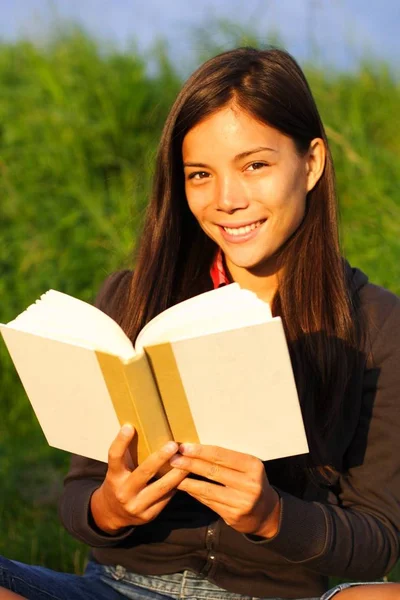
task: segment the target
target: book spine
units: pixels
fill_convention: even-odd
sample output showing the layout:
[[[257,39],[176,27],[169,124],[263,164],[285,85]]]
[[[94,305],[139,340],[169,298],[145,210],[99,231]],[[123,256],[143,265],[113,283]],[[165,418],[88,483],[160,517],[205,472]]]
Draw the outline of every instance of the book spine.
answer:
[[[149,454],[158,450],[164,444],[173,438],[152,374],[145,355],[138,355],[127,363],[123,363],[119,357],[96,351],[96,355],[117,416],[120,424],[130,423],[135,427],[137,434],[134,438],[130,448],[130,452],[134,465],[140,464]]]
[[[199,438],[187,397],[185,389],[182,382],[179,370],[171,344],[166,343],[145,347],[146,353],[162,400],[169,425],[173,435],[173,439],[179,443],[184,442],[199,443]]]

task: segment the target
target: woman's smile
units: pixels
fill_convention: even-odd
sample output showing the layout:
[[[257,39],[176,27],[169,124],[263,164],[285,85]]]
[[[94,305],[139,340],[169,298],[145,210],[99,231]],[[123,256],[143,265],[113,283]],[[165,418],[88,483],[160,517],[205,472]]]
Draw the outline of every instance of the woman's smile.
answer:
[[[256,238],[262,225],[267,222],[267,219],[260,219],[255,221],[243,224],[219,225],[223,239],[229,243],[240,244],[245,243]]]

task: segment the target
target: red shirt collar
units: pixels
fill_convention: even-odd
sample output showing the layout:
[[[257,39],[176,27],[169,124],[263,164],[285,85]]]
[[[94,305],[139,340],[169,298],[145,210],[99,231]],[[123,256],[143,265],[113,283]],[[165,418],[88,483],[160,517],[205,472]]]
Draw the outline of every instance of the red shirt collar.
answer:
[[[210,270],[210,274],[213,284],[214,290],[224,285],[231,283],[227,275],[224,264],[222,252],[220,248],[215,256],[215,257]]]

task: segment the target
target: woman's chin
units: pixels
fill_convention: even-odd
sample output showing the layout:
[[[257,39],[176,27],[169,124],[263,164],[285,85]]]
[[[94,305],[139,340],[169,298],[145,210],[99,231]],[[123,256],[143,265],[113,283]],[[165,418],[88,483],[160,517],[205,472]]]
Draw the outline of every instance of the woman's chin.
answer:
[[[276,271],[276,261],[273,256],[253,256],[240,255],[239,253],[231,253],[225,252],[225,260],[227,266],[234,276],[234,271],[238,269],[247,271],[251,273],[255,276],[266,276],[274,274]]]

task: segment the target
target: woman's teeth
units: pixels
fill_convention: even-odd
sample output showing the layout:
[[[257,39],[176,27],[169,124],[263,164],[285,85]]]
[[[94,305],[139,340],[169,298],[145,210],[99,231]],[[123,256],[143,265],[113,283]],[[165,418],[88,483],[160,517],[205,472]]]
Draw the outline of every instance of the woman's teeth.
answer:
[[[223,227],[223,228],[228,234],[236,236],[242,235],[246,234],[259,227],[259,226],[264,222],[261,220],[249,225],[242,227],[237,228]]]

